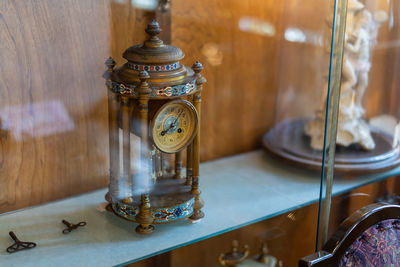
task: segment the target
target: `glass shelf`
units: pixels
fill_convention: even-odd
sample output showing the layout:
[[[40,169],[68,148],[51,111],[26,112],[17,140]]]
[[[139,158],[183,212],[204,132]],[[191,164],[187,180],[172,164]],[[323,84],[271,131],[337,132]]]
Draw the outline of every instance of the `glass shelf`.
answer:
[[[280,163],[262,151],[255,151],[201,164],[201,182],[203,199],[208,204],[204,206],[205,218],[196,224],[192,224],[185,220],[174,224],[166,225],[156,225],[156,231],[150,236],[141,236],[135,233],[136,224],[121,219],[106,211],[99,211],[98,207],[104,199],[105,189],[47,204],[0,215],[0,248],[0,262],[6,266],[94,266],[111,266],[128,264],[221,234],[310,204],[318,201],[319,193],[319,173],[307,171],[288,166],[283,167]],[[384,174],[348,179],[336,179],[333,188],[333,194],[338,195],[367,184],[382,180],[400,173],[400,167]],[[8,231],[14,231],[21,240],[36,242],[37,248],[8,255],[5,250],[12,242],[8,235]],[[67,235],[60,233],[64,228],[63,219],[75,223],[86,220],[87,226],[76,230]]]

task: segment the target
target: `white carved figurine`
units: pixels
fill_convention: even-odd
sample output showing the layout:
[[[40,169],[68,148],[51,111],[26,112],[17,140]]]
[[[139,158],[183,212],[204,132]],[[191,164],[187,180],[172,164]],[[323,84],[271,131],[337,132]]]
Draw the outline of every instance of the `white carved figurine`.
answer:
[[[361,3],[356,0],[349,1],[343,59],[341,89],[337,130],[337,144],[346,147],[356,143],[365,150],[371,150],[375,148],[375,143],[372,137],[370,128],[363,117],[365,112],[362,106],[362,100],[368,84],[368,77],[371,66],[370,60],[371,52],[371,47],[375,44],[379,26],[387,20],[387,14],[382,11],[376,12],[374,17]],[[305,128],[305,133],[311,137],[311,148],[318,150],[322,150],[323,146],[325,111],[326,104],[321,104],[321,109],[317,111],[314,119],[308,122]],[[326,94],[322,97],[326,98]],[[327,101],[324,99],[323,103]]]

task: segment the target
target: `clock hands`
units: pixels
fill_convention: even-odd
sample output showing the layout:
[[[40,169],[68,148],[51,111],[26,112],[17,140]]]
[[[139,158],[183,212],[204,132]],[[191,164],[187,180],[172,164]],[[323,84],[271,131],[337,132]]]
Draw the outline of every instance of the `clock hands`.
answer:
[[[175,120],[172,124],[172,125],[176,125],[175,124],[178,120],[178,119],[183,112],[183,110],[181,110]]]
[[[164,136],[171,128],[175,127],[175,124],[178,120],[180,116],[183,112],[183,110],[181,110],[174,121],[174,122],[171,123],[167,129],[162,131],[161,134],[161,136]]]

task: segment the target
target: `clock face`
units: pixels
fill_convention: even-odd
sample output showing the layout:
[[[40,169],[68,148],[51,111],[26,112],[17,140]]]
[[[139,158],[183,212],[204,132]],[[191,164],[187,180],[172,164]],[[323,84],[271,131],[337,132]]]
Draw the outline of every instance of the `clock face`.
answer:
[[[198,116],[196,110],[192,104],[185,100],[175,100],[165,104],[158,110],[153,119],[151,125],[151,133],[155,146],[160,150],[167,153],[175,153],[185,148],[193,139],[197,131],[198,123]]]

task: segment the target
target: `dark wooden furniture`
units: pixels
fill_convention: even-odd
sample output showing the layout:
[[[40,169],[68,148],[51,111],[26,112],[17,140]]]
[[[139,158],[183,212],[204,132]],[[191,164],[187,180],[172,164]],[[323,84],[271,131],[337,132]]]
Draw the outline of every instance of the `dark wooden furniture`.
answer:
[[[361,259],[365,260],[365,253],[368,251],[367,258],[380,258],[384,260],[389,257],[391,262],[397,262],[393,257],[397,253],[389,250],[389,256],[380,254],[388,252],[387,248],[382,250],[382,246],[388,247],[387,244],[380,243],[378,235],[385,231],[391,230],[396,234],[390,236],[390,242],[400,244],[400,206],[381,203],[378,203],[369,205],[358,210],[345,220],[325,245],[322,250],[301,259],[299,263],[299,267],[308,266],[316,267],[321,266],[327,267],[332,266],[342,266],[344,258],[353,257],[354,261],[352,266],[371,266],[365,263],[361,265],[354,264],[354,262]],[[363,249],[364,244],[369,247],[367,250]],[[379,262],[375,262],[376,266],[380,266]],[[397,246],[394,248],[398,251],[400,248]]]

